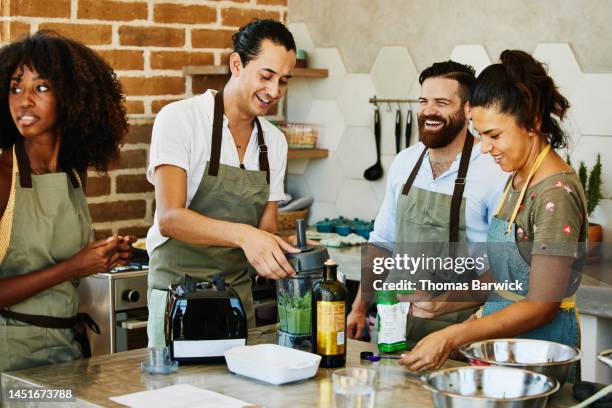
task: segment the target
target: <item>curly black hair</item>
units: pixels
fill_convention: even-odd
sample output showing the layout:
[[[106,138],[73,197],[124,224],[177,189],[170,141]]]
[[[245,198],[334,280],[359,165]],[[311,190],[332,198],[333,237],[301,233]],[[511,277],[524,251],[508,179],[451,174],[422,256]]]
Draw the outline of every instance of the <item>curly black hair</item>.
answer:
[[[57,100],[57,125],[61,135],[61,141],[58,161],[64,169],[71,168],[83,173],[90,166],[99,171],[106,171],[111,164],[118,159],[120,145],[128,129],[122,87],[113,70],[100,56],[83,44],[50,31],[41,31],[0,48],[0,149],[10,149],[21,136],[11,116],[8,103],[10,80],[16,70],[25,66],[37,72],[41,78],[48,80],[51,84]]]

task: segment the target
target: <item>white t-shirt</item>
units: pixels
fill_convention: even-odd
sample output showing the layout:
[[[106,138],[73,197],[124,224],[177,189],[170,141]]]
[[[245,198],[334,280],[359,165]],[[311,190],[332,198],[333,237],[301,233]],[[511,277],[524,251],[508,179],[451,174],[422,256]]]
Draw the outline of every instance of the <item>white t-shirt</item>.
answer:
[[[214,91],[209,90],[200,95],[166,105],[157,115],[153,126],[147,175],[148,181],[154,184],[155,167],[165,164],[173,165],[184,169],[187,174],[187,187],[186,208],[190,205],[203,177],[206,165],[210,158],[212,139],[212,130],[214,111]],[[270,193],[268,201],[277,201],[284,200],[284,179],[288,149],[286,139],[281,131],[263,118],[259,118],[268,150],[268,158],[270,169]],[[228,125],[228,119],[224,115],[220,159],[220,163],[236,167],[240,166],[239,156]],[[244,167],[248,170],[259,170],[259,150],[257,142],[257,127],[254,126],[243,161]],[[147,249],[149,253],[168,239],[160,234],[157,211],[154,216],[154,222],[147,235]]]

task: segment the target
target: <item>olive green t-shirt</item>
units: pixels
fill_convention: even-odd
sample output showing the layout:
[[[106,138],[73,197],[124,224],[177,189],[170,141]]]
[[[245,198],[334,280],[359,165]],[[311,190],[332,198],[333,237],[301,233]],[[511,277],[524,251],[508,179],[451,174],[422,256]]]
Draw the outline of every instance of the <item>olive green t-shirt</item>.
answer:
[[[529,187],[526,192],[515,221],[516,225],[515,237],[519,251],[526,262],[531,265],[531,256],[535,254],[572,257],[579,261],[585,256],[585,244],[587,235],[588,225],[585,194],[577,174],[573,171],[554,174]],[[520,195],[520,190],[515,190],[511,188],[499,214],[500,218],[508,221]]]

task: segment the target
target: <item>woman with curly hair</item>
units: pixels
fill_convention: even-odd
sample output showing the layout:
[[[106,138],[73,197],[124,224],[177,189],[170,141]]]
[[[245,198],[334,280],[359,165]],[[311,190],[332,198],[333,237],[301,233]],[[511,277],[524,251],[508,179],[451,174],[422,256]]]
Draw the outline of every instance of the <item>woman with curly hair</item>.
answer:
[[[79,277],[106,271],[131,259],[131,237],[113,237],[91,243],[91,220],[85,196],[88,166],[104,172],[119,155],[119,144],[127,129],[121,87],[112,69],[90,49],[79,43],[50,32],[39,32],[0,49],[0,192],[0,339],[0,371],[4,371],[70,360],[89,355],[85,325],[96,327],[89,317],[78,313],[79,298],[75,287]]]

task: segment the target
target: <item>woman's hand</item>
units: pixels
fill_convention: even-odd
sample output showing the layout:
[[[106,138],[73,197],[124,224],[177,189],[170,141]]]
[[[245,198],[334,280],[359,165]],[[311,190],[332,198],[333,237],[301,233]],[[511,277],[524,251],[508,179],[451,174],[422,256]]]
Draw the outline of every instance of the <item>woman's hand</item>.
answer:
[[[108,271],[111,267],[114,261],[118,260],[118,248],[120,244],[118,237],[113,236],[103,240],[99,240],[92,243],[78,252],[72,257],[68,259],[69,268],[73,273],[73,277],[80,277]]]
[[[118,241],[117,252],[113,256],[110,261],[111,265],[110,265],[109,269],[112,269],[118,266],[124,266],[128,264],[131,260],[133,255],[133,250],[132,243],[136,242],[137,238],[134,236],[117,236]]]
[[[417,344],[410,352],[402,354],[399,363],[412,371],[419,371],[440,368],[448,358],[450,354],[456,347],[453,343],[452,338],[452,330],[448,330],[454,326],[437,331],[427,336],[417,343]]]

